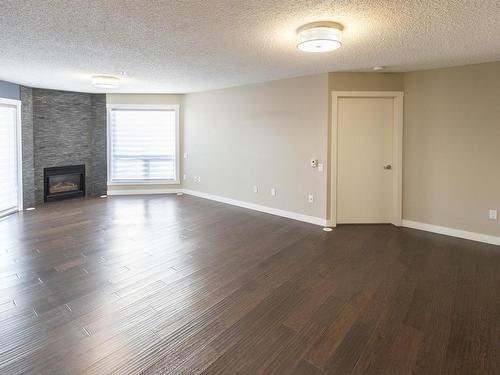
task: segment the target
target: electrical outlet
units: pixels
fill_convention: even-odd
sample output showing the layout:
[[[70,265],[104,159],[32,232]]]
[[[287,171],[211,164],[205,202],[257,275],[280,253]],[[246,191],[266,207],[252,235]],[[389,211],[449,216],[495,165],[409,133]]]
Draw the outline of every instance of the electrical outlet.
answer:
[[[308,201],[309,203],[313,203],[314,201],[314,196],[311,194],[309,194],[308,197]]]
[[[276,189],[275,188],[271,188],[271,196],[276,196]]]
[[[253,191],[254,193],[258,193],[258,186],[254,185],[256,186],[253,186]]]
[[[201,182],[201,178],[202,177],[198,176],[198,182]]]
[[[489,212],[489,219],[493,220],[497,220],[497,210],[490,209]]]

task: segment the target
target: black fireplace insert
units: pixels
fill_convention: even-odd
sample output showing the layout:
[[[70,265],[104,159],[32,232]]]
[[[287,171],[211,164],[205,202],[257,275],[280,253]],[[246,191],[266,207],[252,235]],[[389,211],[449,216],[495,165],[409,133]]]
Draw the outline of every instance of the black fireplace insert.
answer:
[[[75,165],[71,166],[44,168],[44,202],[74,197],[85,196],[85,165]]]

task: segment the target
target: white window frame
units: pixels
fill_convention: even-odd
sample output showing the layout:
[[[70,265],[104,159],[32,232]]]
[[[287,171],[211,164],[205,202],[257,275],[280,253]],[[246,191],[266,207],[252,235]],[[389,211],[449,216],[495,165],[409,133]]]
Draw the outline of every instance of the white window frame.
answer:
[[[16,212],[23,210],[23,181],[22,158],[22,138],[21,115],[21,106],[22,104],[20,100],[16,100],[10,99],[0,98],[0,104],[8,106],[16,107],[16,131],[17,163],[17,167],[18,203],[17,208],[0,213],[0,217]]]
[[[140,105],[128,104],[107,104],[107,174],[108,186],[135,185],[180,184],[180,134],[179,117],[180,105],[150,105],[144,104]],[[111,135],[111,111],[120,109],[137,110],[143,110],[147,109],[152,110],[171,110],[175,111],[176,131],[176,175],[174,180],[127,180],[113,181],[111,178],[111,163],[112,153],[111,146],[112,148]]]

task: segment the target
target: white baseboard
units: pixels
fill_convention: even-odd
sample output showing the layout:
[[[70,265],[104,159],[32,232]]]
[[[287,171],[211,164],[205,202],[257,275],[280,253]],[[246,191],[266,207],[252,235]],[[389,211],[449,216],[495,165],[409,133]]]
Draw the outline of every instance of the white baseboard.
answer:
[[[210,194],[188,189],[173,188],[171,189],[144,189],[122,190],[109,190],[107,194],[110,196],[117,195],[137,195],[160,194],[175,194],[181,192],[190,195],[219,202],[249,209],[274,215],[309,223],[322,226],[332,226],[331,220],[301,214],[293,212],[238,200]],[[409,228],[471,240],[500,246],[500,237],[484,234],[445,227],[403,219],[401,225]]]
[[[315,217],[301,214],[289,211],[282,210],[270,207],[223,197],[209,194],[188,189],[182,189],[185,194],[196,196],[202,198],[220,202],[253,210],[300,221],[318,225],[322,226],[326,226],[328,220],[321,218]]]
[[[261,205],[215,195],[188,189],[174,188],[170,189],[144,189],[122,190],[111,190],[106,193],[110,196],[117,195],[137,195],[160,194],[170,194],[183,193],[223,203],[245,208],[287,218],[322,226],[332,226],[331,220],[306,215]],[[405,227],[464,239],[476,241],[500,246],[500,237],[484,234],[445,227],[403,219],[401,225]]]
[[[184,193],[202,198],[220,202],[253,210],[288,218],[300,221],[323,226],[327,226],[327,220],[320,218],[283,210],[273,208],[256,204],[223,197],[209,194],[188,189],[121,189],[123,190],[114,189],[109,191],[108,189],[107,196],[130,195],[166,194]]]
[[[175,194],[183,191],[180,189],[171,188],[163,189],[144,189],[140,188],[142,189],[121,189],[123,190],[116,189],[108,190],[107,193],[108,196],[129,195],[139,195],[160,194]]]
[[[456,229],[445,227],[429,224],[407,220],[402,220],[402,226],[406,227],[435,233],[445,235],[476,241],[496,245],[500,245],[500,237]]]

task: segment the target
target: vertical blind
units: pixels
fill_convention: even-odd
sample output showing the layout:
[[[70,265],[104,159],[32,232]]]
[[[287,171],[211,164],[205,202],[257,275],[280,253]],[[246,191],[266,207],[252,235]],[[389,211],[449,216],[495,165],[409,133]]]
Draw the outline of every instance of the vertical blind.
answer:
[[[111,181],[136,181],[159,180],[177,180],[177,114],[175,109],[110,109],[111,148],[110,157],[110,173]]]
[[[8,212],[18,209],[18,172],[17,149],[17,106],[5,105],[0,103],[0,216]]]

